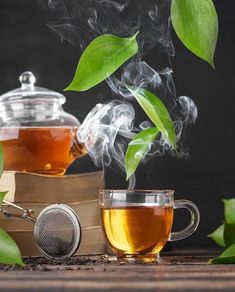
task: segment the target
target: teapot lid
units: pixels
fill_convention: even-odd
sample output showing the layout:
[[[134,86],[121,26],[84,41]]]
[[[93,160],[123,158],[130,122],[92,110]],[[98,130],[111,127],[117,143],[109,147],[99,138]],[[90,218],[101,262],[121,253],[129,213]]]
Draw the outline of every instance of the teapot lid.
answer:
[[[45,88],[34,86],[36,79],[33,73],[29,71],[22,73],[19,78],[20,84],[21,82],[21,87],[8,92],[0,96],[0,102],[4,102],[31,99],[40,99],[44,98],[49,99],[58,99],[60,103],[60,104],[64,104],[66,100],[65,96],[55,91],[50,90]]]

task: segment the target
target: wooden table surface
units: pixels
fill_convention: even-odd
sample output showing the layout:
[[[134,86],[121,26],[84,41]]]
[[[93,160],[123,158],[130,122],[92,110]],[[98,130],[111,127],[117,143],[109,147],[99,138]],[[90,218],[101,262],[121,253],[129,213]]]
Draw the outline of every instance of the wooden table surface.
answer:
[[[12,268],[1,268],[0,275],[0,289],[4,291],[79,291],[140,291],[144,290],[151,291],[235,291],[235,265],[207,265],[208,259],[216,255],[206,250],[200,250],[182,251],[174,251],[163,254],[159,264],[150,265],[142,264],[133,265],[117,264],[112,257],[98,257],[82,258],[78,260],[78,264],[76,264],[76,259],[66,265],[62,264],[54,264],[42,263],[32,267],[27,270]]]

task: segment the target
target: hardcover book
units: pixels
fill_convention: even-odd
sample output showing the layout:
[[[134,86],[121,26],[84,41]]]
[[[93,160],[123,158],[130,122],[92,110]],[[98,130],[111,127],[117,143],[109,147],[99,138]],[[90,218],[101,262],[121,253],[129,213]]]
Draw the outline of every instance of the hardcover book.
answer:
[[[46,203],[50,204],[59,203],[70,203],[94,200],[98,199],[99,190],[104,188],[104,183],[103,172],[97,172],[60,176],[53,176],[11,171],[4,171],[1,179],[0,180],[0,191],[9,191],[5,198],[8,201],[18,203],[18,202],[31,203]]]

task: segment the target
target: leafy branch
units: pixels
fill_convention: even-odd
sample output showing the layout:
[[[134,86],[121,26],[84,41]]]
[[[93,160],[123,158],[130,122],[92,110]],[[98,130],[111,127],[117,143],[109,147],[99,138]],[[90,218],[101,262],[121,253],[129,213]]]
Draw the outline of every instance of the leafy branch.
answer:
[[[223,224],[218,227],[214,232],[208,235],[208,237],[212,238],[219,246],[224,247],[226,248],[224,252],[218,257],[209,261],[209,264],[218,264],[235,263],[235,197],[234,199],[224,200],[223,199],[224,207],[224,220]]]
[[[17,264],[22,266],[23,262],[21,256],[20,251],[17,245],[14,240],[10,237],[10,235],[1,228],[0,229],[0,263],[3,264]],[[3,153],[2,146],[0,143],[0,177],[1,177],[3,169]],[[4,198],[7,193],[8,192],[0,192],[0,208],[2,207],[2,203]]]

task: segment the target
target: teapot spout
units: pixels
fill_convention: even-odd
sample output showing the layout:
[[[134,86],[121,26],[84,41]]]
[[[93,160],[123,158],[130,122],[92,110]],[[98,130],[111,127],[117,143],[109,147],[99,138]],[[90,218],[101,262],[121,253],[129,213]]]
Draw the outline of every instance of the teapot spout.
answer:
[[[88,152],[84,144],[85,143],[83,143],[79,140],[78,133],[76,133],[74,139],[72,149],[71,147],[71,152],[74,158],[74,160],[75,160],[87,154]]]

